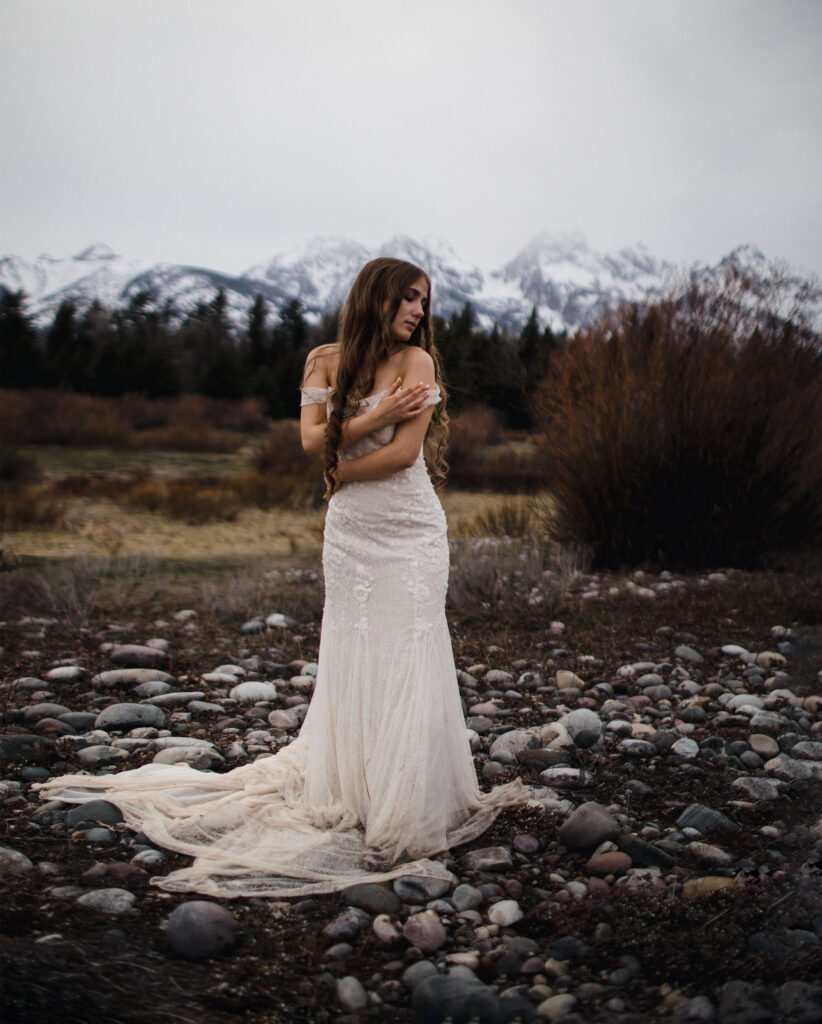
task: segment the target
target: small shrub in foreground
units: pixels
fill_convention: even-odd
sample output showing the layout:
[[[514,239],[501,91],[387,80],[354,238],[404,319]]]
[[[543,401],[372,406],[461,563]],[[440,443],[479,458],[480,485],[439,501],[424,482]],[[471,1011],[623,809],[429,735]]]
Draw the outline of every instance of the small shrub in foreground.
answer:
[[[774,553],[822,542],[822,352],[819,336],[746,301],[756,282],[729,280],[720,291],[702,287],[643,308],[626,308],[594,330],[580,334],[553,363],[551,376],[542,391],[539,410],[553,502],[545,523],[558,541],[590,545],[597,566],[654,565],[672,568],[756,567]]]
[[[585,556],[580,550],[532,538],[527,540],[508,538],[485,538],[452,543],[448,598],[449,607],[455,613],[468,616],[489,613],[506,616],[516,616],[527,608],[537,608],[541,614],[549,618],[557,613],[565,600],[571,584],[585,567]]]

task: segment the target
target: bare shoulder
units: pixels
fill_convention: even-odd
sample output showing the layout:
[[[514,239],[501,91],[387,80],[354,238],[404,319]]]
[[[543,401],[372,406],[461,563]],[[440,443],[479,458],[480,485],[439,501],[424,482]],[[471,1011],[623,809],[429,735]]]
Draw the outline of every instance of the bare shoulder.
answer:
[[[434,363],[430,354],[418,346],[410,346],[404,351],[401,372],[403,378],[414,378],[429,383],[433,383],[435,378]]]
[[[303,386],[320,387],[327,387],[333,384],[335,378],[339,351],[339,347],[335,342],[315,347],[309,352],[306,359],[303,381]]]

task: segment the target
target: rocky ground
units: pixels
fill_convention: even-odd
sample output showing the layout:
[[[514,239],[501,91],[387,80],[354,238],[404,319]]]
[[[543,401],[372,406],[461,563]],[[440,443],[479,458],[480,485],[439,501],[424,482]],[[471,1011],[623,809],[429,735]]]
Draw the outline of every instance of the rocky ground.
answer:
[[[123,827],[117,810],[102,800],[78,807],[38,801],[34,783],[68,771],[115,771],[157,760],[222,771],[277,749],[298,732],[313,686],[319,622],[293,620],[273,609],[259,620],[232,622],[162,601],[135,609],[119,624],[101,620],[78,632],[59,619],[11,615],[3,624],[0,757],[3,1020],[32,1022],[345,1021],[560,1021],[568,1022],[715,1021],[725,1024],[822,1021],[822,593],[819,577],[715,572],[698,576],[586,577],[578,581],[554,622],[533,602],[507,614],[492,608],[451,614],[460,689],[479,776],[486,787],[519,775],[533,788],[534,800],[504,813],[486,836],[447,855],[453,885],[409,878],[314,899],[214,901],[163,893],[147,883],[183,862]]]

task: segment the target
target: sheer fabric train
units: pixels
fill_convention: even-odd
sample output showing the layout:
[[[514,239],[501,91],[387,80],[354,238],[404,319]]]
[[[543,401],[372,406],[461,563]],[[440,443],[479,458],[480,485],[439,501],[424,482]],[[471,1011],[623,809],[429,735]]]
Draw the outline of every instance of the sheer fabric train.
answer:
[[[322,554],[326,592],[315,690],[298,738],[273,755],[221,774],[178,765],[151,764],[111,776],[61,776],[42,785],[40,797],[78,803],[100,795],[120,807],[126,822],[160,846],[196,858],[190,866],[151,880],[169,891],[193,891],[218,897],[297,896],[336,891],[361,881],[382,881],[404,875],[450,878],[445,865],[432,857],[485,832],[502,807],[527,799],[527,791],[519,780],[483,794],[478,787],[455,680],[455,671],[444,609],[449,559],[444,515],[421,456],[412,467],[382,480],[347,483],[329,501]],[[387,443],[394,436],[392,426],[366,436],[342,452],[341,458],[358,457]],[[302,403],[326,403],[327,389],[305,388]],[[380,400],[381,392],[362,400],[361,411]],[[440,396],[434,390],[427,401],[436,405]]]

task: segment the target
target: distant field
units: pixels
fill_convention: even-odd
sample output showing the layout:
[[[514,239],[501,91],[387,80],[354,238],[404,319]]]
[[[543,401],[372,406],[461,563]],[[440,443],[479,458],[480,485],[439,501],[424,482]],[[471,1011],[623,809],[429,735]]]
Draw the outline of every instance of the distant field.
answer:
[[[20,448],[21,453],[35,460],[43,475],[48,479],[83,473],[112,475],[132,473],[147,468],[159,475],[193,476],[206,475],[224,475],[240,471],[248,465],[252,446],[248,445],[234,452],[145,451],[141,450],[75,447],[59,445],[27,445]]]
[[[320,550],[325,507],[301,509],[274,508],[266,511],[255,508],[241,509],[234,520],[191,524],[155,513],[128,510],[108,499],[77,498],[69,501],[66,513],[59,522],[46,528],[4,531],[3,548],[18,558],[60,559],[76,556],[123,556],[143,555],[164,559],[191,561],[200,559],[231,560],[252,557],[284,556]],[[509,496],[446,490],[441,496],[449,524],[449,535],[454,538],[473,534],[473,525],[478,516],[501,509],[511,500]]]

